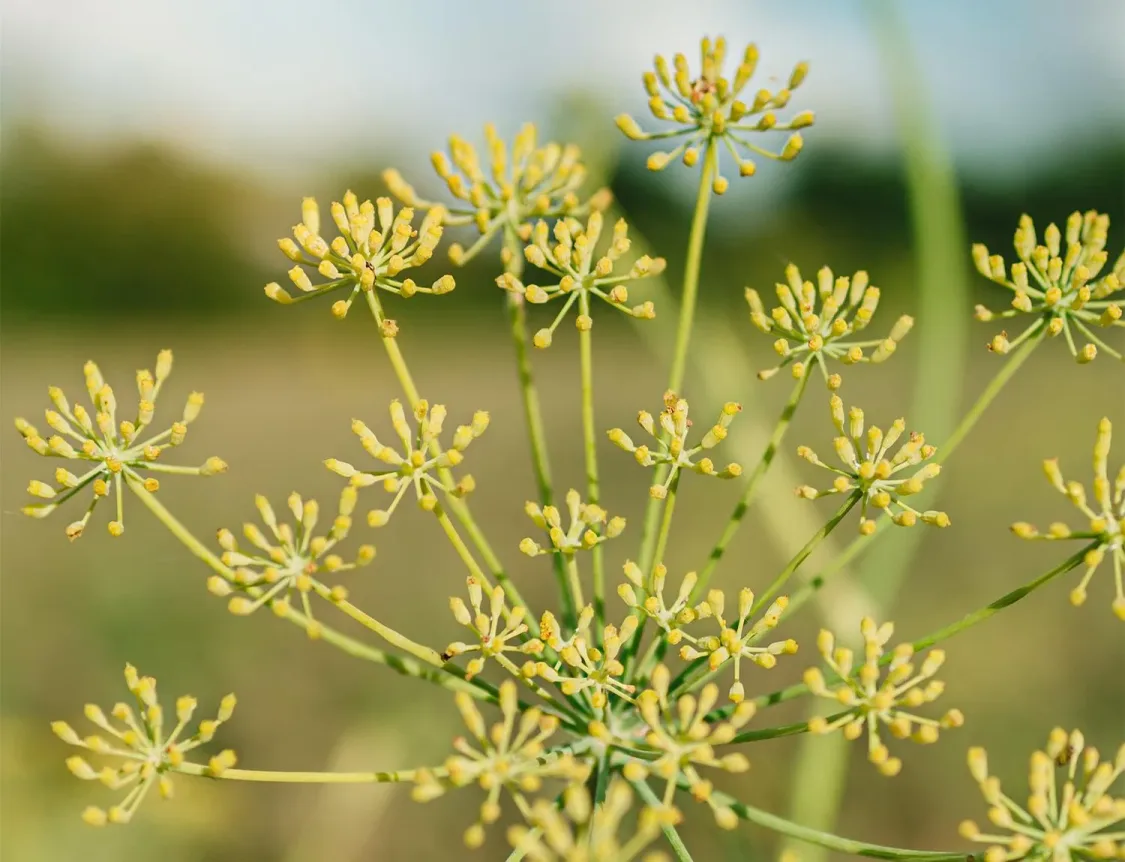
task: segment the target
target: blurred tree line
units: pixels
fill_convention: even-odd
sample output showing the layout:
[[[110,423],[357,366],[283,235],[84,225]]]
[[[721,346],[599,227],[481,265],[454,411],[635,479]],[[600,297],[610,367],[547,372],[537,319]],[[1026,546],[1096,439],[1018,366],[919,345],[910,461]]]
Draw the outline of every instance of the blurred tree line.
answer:
[[[232,170],[213,168],[165,147],[141,143],[95,152],[30,127],[9,133],[1,160],[0,223],[4,235],[0,262],[0,304],[9,326],[41,317],[207,316],[262,307],[261,284],[284,279],[286,264],[273,243],[295,221],[299,200],[285,197]],[[909,246],[909,220],[901,166],[896,160],[875,161],[820,143],[798,161],[788,197],[776,217],[754,219],[745,230],[713,231],[709,260],[722,262],[704,277],[732,286],[732,290],[704,293],[704,301],[741,304],[741,284],[767,284],[779,277],[788,255],[810,268],[829,261],[839,272],[866,266],[879,284],[878,264],[893,256],[901,262]],[[1028,211],[1037,221],[1062,220],[1073,210],[1095,208],[1111,215],[1111,254],[1119,247],[1125,226],[1125,142],[1122,138],[1078,157],[1073,153],[1025,174],[1019,181],[962,180],[961,193],[969,236],[1007,254],[1018,215]],[[687,202],[643,169],[643,158],[621,160],[610,181],[618,201],[655,249],[668,258],[673,279],[678,271],[688,219]],[[329,189],[353,187],[364,197],[385,193],[378,171],[384,164],[373,159],[372,164],[338,171]],[[489,258],[457,276],[460,283],[489,282],[495,266]],[[463,303],[490,304],[496,298],[487,291],[458,292]],[[737,182],[728,198],[743,191]]]

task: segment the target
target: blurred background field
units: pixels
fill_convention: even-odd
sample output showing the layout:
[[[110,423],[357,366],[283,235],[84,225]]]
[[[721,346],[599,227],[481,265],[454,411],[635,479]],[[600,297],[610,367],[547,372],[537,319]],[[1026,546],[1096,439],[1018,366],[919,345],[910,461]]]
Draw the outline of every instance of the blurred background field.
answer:
[[[0,275],[2,414],[40,421],[49,383],[80,395],[82,362],[93,357],[122,394],[164,346],[177,360],[157,416],[174,418],[189,390],[204,390],[208,401],[180,454],[190,462],[218,453],[232,465],[224,477],[164,481],[161,499],[204,539],[252,518],[257,491],[280,503],[291,489],[332,504],[340,483],[320,462],[361,454],[348,425],[354,415],[382,428],[395,382],[367,318],[332,319],[325,302],[282,309],[260,293],[288,267],[274,244],[296,220],[301,195],[384,194],[378,172],[392,164],[431,192],[427,155],[452,130],[471,137],[489,119],[508,137],[527,118],[556,140],[577,140],[640,234],[668,260],[671,285],[681,273],[692,186],[686,171],[644,172],[644,148],[620,141],[611,116],[644,108],[638,78],[654,52],[696,54],[698,34],[723,32],[732,44],[760,43],[763,75],[783,78],[798,59],[812,60],[812,75],[793,105],[818,111],[800,160],[739,182],[716,204],[704,262],[700,342],[722,347],[722,367],[693,367],[687,393],[704,417],[718,406],[702,383],[722,378],[722,398],[744,402],[743,428],[771,427],[789,384],[757,381],[753,371],[770,363],[769,341],[750,326],[741,288],[769,289],[791,259],[808,274],[826,262],[841,274],[865,267],[884,292],[876,328],[919,306],[917,260],[885,69],[871,36],[868,4],[785,4],[569,3],[569,10],[494,1],[447,8],[440,27],[411,4],[337,2],[309,11],[250,3],[71,2],[66,9],[18,0],[5,8]],[[50,473],[13,430],[0,437],[0,616],[0,855],[7,860],[383,860],[465,857],[458,837],[479,797],[467,790],[421,807],[399,786],[318,789],[180,780],[173,803],[148,802],[130,827],[92,833],[77,818],[85,804],[108,804],[110,792],[71,778],[49,720],[81,721],[82,703],[119,700],[125,661],[158,678],[165,697],[194,692],[204,708],[236,690],[240,706],[222,736],[249,769],[395,769],[443,759],[459,721],[447,695],[345,656],[265,614],[235,619],[203,588],[207,573],[138,505],[127,505],[125,537],[110,539],[102,511],[80,542],[64,540],[67,511],[37,522],[19,514],[27,481]],[[1125,242],[1125,62],[1111,35],[1125,31],[1125,7],[1111,0],[971,3],[902,3],[903,34],[925,87],[918,93],[954,163],[966,237],[1007,253],[1021,211],[1041,225],[1091,207],[1111,214],[1110,255]],[[910,746],[903,775],[883,780],[856,754],[840,818],[843,835],[923,849],[957,847],[956,822],[984,811],[962,762],[968,744],[986,744],[1005,778],[1024,780],[1027,754],[1054,725],[1081,726],[1103,750],[1119,743],[1125,723],[1121,625],[1110,612],[1111,572],[1096,575],[1085,608],[1070,608],[1064,579],[948,644],[946,705],[962,708],[969,722],[933,747]],[[927,532],[891,614],[905,639],[929,632],[1049,568],[1070,549],[1019,542],[1006,529],[1014,519],[1043,523],[1072,514],[1041,476],[1040,459],[1059,455],[1065,473],[1087,481],[1095,424],[1105,414],[1125,429],[1125,372],[1110,356],[1079,368],[1059,342],[1044,346],[986,415],[939,481],[952,530]],[[521,504],[534,493],[494,256],[484,255],[449,296],[388,302],[420,389],[458,420],[483,407],[494,421],[466,460],[479,485],[472,504],[526,596],[549,599],[550,571],[515,550],[528,528]],[[446,598],[462,589],[463,570],[427,515],[407,507],[379,534],[358,527],[348,545],[374,540],[376,563],[344,578],[359,606],[437,648],[455,636]],[[658,406],[667,367],[630,324],[601,315],[596,327],[598,425],[629,427],[638,409]],[[576,340],[567,328],[535,358],[558,488],[582,484]],[[817,525],[780,530],[768,508],[791,505],[786,476],[809,477],[789,457],[718,571],[722,587],[762,586]],[[667,562],[674,573],[700,566],[740,488],[702,480],[687,487]],[[915,404],[916,337],[890,363],[849,373],[847,394],[884,425]],[[726,784],[746,801],[784,812],[798,739],[754,744],[752,772]],[[609,546],[610,572],[635,546],[646,478],[626,454],[603,447],[605,506],[632,519],[624,538]],[[716,837],[705,814],[691,809],[685,836],[700,860],[773,858],[774,837],[750,826]],[[803,612],[795,626],[801,654],[747,680],[749,691],[776,689],[810,664],[817,620]],[[828,449],[831,432],[823,389],[813,385],[786,442]],[[983,347],[998,327],[972,322],[962,404],[970,404],[1001,362]],[[730,441],[746,463],[762,448],[753,432]],[[971,302],[1005,301],[974,273]],[[968,250],[945,264],[951,283],[968,272]],[[848,578],[879,578],[861,559]]]

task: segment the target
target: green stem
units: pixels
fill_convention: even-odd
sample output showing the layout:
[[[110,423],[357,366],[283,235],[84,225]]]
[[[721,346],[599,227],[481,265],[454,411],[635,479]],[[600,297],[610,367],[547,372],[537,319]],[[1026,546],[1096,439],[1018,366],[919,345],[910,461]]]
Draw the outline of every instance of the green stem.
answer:
[[[410,782],[415,780],[417,770],[407,770],[390,772],[305,772],[250,770],[233,768],[224,770],[217,774],[212,774],[204,764],[184,763],[173,770],[182,774],[228,780],[274,783],[360,784],[365,783],[387,783]]]
[[[682,388],[692,331],[700,278],[702,255],[709,208],[712,195],[712,183],[717,156],[717,148],[714,140],[710,140],[706,148],[701,169],[696,203],[689,235],[679,319],[668,384],[669,389],[678,393]]]
[[[793,418],[800,400],[804,392],[810,375],[806,372],[795,384],[789,399],[786,403],[772,433],[767,446],[754,470],[740,500],[735,507],[718,541],[713,548],[705,565],[699,576],[699,580],[692,596],[692,602],[697,601],[704,595],[711,576],[741,524],[743,518],[750,507],[761,481],[768,471]]]
[[[506,859],[506,862],[519,862],[526,857],[529,848],[542,833],[541,827],[534,827],[528,834],[524,841],[512,851]]]
[[[526,427],[528,434],[533,471],[541,506],[553,505],[553,485],[542,413],[530,358],[526,305],[524,299],[507,291],[506,301],[513,345],[515,349],[518,377]],[[552,561],[557,587],[562,605],[563,624],[573,627],[577,620],[577,613],[567,585],[565,561],[558,555],[553,555]],[[509,254],[505,270],[518,277],[524,268],[520,240],[510,225],[506,225],[504,243]]]
[[[801,734],[808,731],[808,722],[803,722],[756,730],[745,731],[732,738],[731,744],[778,738]],[[841,712],[826,717],[826,720],[831,721],[841,717],[846,713]]]
[[[476,560],[455,526],[439,502],[435,507],[433,511],[446,535],[449,539],[457,554],[472,576],[476,577],[486,588],[491,588],[491,580]],[[498,574],[494,572],[511,605],[528,608],[518,590],[506,576],[502,579]],[[510,615],[512,608],[505,608],[505,616]]]
[[[925,650],[960,633],[989,618],[999,611],[1013,605],[1033,592],[1082,564],[1086,554],[1099,543],[1094,542],[1087,545],[1059,565],[1029,582],[1006,593],[983,608],[966,615],[956,622],[912,642],[911,646],[915,653]],[[760,708],[771,706],[799,697],[808,691],[808,687],[802,682],[753,699],[754,704]],[[727,717],[734,709],[733,705],[718,710],[708,715],[708,721],[718,720]],[[893,653],[886,653],[881,660],[881,664],[888,664],[893,658]]]
[[[828,522],[821,527],[806,543],[789,562],[769,586],[756,600],[751,611],[752,615],[756,613],[778,594],[781,588],[789,578],[804,562],[813,552],[820,543],[829,535],[861,498],[859,494],[852,494]]]
[[[689,236],[678,322],[667,389],[680,394],[682,389],[699,285],[704,240],[712,191],[712,180],[717,157],[716,143],[709,139],[704,156],[697,195]],[[643,571],[647,571],[653,562],[653,544],[659,510],[657,499],[650,499],[644,517],[638,563]],[[656,472],[656,482],[662,481],[666,472],[658,468]]]
[[[598,759],[595,771],[593,802],[596,807],[602,805],[605,799],[611,772],[609,764],[608,753],[604,750]]]
[[[440,669],[431,668],[365,644],[311,619],[291,607],[284,617],[306,631],[315,628],[318,639],[329,643],[349,655],[386,666],[402,675],[424,680],[452,690],[465,691],[477,698],[496,701],[496,693],[455,675],[461,671],[450,666]],[[194,555],[227,581],[234,582],[234,572],[204,545],[149,492],[137,481],[130,477],[127,481],[130,489],[164,526],[174,536]]]
[[[392,645],[435,667],[442,667],[444,663],[438,652],[414,641],[382,623],[348,601],[337,601],[331,597],[331,591],[328,587],[318,584],[314,589],[322,598],[334,605],[350,618],[367,628]]]
[[[1053,569],[1033,580],[1007,593],[983,608],[968,614],[958,621],[938,630],[927,636],[913,642],[915,652],[926,649],[959,633],[989,618],[1001,610],[1014,604],[1032,592],[1081,565],[1087,553],[1098,546],[1099,542],[1094,542],[1086,546]]]
[[[581,609],[585,606],[577,562],[575,555],[572,554],[567,557],[566,564],[569,588],[575,606]]]
[[[692,862],[692,858],[686,846],[675,828],[670,825],[662,826],[663,833],[679,862]],[[655,807],[662,807],[662,802],[644,780],[632,782],[640,797],[649,805]]]
[[[879,845],[846,838],[811,828],[741,802],[727,794],[716,791],[711,796],[715,804],[731,808],[739,817],[755,824],[798,840],[831,850],[856,856],[892,860],[918,860],[922,862],[967,862],[977,857],[962,852],[920,851]],[[680,779],[680,786],[688,790],[686,779]]]
[[[655,544],[655,553],[654,562],[649,564],[652,569],[659,564],[668,541],[675,505],[680,477],[678,473],[670,485],[664,503],[663,516]],[[629,674],[641,645],[648,620],[647,615],[642,617],[631,642],[627,645],[623,653],[622,660],[625,666],[625,676],[629,679]]]
[[[678,486],[681,475],[677,475],[669,486],[664,505],[663,515],[656,540],[653,557],[650,564],[649,569],[653,569],[662,563],[670,536],[670,532],[678,494]]]
[[[594,410],[594,381],[592,343],[592,333],[590,329],[582,329],[579,333],[582,426],[587,487],[587,504],[598,505],[600,497],[599,478],[597,459],[597,440]],[[605,579],[603,549],[599,542],[592,549],[593,587],[593,601],[595,620],[595,630],[599,643],[605,619]],[[588,292],[584,290],[579,295],[579,314],[590,319],[590,300]]]
[[[1015,352],[1010,355],[1001,368],[962,419],[936,456],[936,463],[942,463],[948,459],[970,432],[993,401],[1042,341],[1046,332],[1045,326],[1040,332],[1028,340]]]

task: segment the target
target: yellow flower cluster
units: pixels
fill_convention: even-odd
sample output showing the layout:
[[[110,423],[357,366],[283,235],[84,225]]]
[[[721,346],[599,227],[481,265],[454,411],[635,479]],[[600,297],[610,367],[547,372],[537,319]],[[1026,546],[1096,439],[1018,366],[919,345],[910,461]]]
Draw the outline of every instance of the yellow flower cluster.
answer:
[[[646,445],[638,445],[620,428],[611,429],[608,433],[609,439],[620,448],[632,453],[641,466],[666,465],[670,468],[663,482],[650,487],[651,496],[658,499],[666,497],[669,489],[685,467],[699,474],[728,479],[740,476],[743,468],[737,463],[732,463],[717,471],[710,457],[694,458],[699,454],[713,448],[725,439],[730,422],[742,410],[741,405],[731,401],[724,405],[717,422],[694,447],[687,444],[688,431],[691,426],[688,402],[668,391],[664,397],[664,410],[660,413],[658,421],[662,433],[658,433],[653,416],[645,410],[638,413],[638,425],[655,440],[656,449]]]
[[[820,368],[831,390],[840,386],[840,375],[828,373],[828,360],[838,360],[848,365],[863,362],[880,363],[889,358],[913,326],[913,319],[906,315],[900,317],[886,339],[858,340],[850,339],[866,328],[878,306],[880,290],[870,284],[866,271],[858,271],[851,277],[835,277],[831,269],[823,267],[818,271],[816,285],[802,278],[797,266],[790,264],[786,267],[786,283],[776,283],[776,294],[780,303],[768,315],[757,291],[747,287],[745,292],[753,324],[764,333],[779,336],[772,346],[781,359],[778,365],[758,372],[759,379],[767,379],[791,364],[793,377],[803,378],[813,362]]]
[[[654,759],[628,762],[623,773],[630,781],[644,780],[651,774],[665,781],[663,803],[670,807],[678,779],[682,776],[695,800],[709,805],[720,828],[731,829],[737,825],[737,814],[713,797],[713,783],[700,774],[699,767],[713,768],[730,773],[745,772],[750,765],[746,756],[739,752],[718,756],[715,747],[730,743],[739,729],[753,717],[756,709],[751,701],[738,704],[727,721],[709,722],[707,717],[718,701],[719,689],[713,682],[705,685],[697,695],[688,692],[672,699],[669,694],[670,672],[664,664],[657,664],[651,676],[650,687],[637,695],[637,706],[647,727],[644,741]],[[613,734],[605,725],[595,722],[590,732],[611,742]]]
[[[605,209],[611,201],[609,189],[602,189],[584,203],[577,194],[587,178],[578,147],[551,142],[539,146],[536,125],[528,123],[519,128],[510,149],[491,123],[484,128],[489,164],[486,174],[475,146],[456,134],[449,138],[448,154],[436,150],[431,157],[433,167],[456,201],[444,209],[444,223],[450,225],[474,224],[482,236],[467,251],[459,244],[450,245],[450,258],[455,265],[466,263],[485,247],[498,231],[510,231],[526,242],[531,236],[531,220],[578,216]],[[382,175],[392,193],[408,206],[434,209],[443,206],[421,198],[396,170],[388,169]]]
[[[977,746],[968,751],[968,767],[989,807],[988,819],[993,826],[1008,833],[985,832],[973,821],[962,821],[960,832],[966,839],[990,845],[983,855],[984,862],[1009,862],[1021,859],[1041,859],[1053,862],[1121,859],[1125,850],[1125,833],[1113,827],[1125,825],[1125,797],[1114,797],[1110,791],[1125,770],[1125,744],[1121,745],[1112,761],[1103,759],[1097,749],[1087,745],[1083,733],[1055,727],[1043,749],[1032,753],[1029,766],[1030,794],[1025,808],[1002,791],[1000,780],[990,774],[986,752]]]
[[[1119,256],[1111,271],[1102,274],[1109,258],[1105,250],[1110,217],[1092,210],[1085,213],[1074,212],[1068,218],[1062,232],[1054,222],[1047,227],[1040,242],[1032,220],[1027,214],[1021,216],[1014,238],[1014,245],[1019,261],[1006,268],[1002,255],[992,255],[984,244],[973,245],[972,254],[977,270],[987,278],[1013,292],[1010,308],[996,313],[979,304],[976,310],[977,319],[984,321],[1030,315],[1032,322],[1022,333],[1012,339],[1004,331],[993,338],[989,347],[1002,355],[1042,331],[1049,336],[1064,335],[1071,354],[1081,363],[1092,362],[1100,349],[1119,359],[1125,358],[1121,351],[1107,344],[1092,328],[1125,327],[1122,304],[1125,298],[1125,252]],[[1088,341],[1079,349],[1075,336],[1083,337]]]
[[[124,800],[106,810],[91,806],[82,813],[83,820],[93,826],[128,823],[153,786],[165,800],[173,795],[172,773],[219,775],[236,764],[234,751],[224,750],[203,765],[186,761],[186,755],[212,740],[218,728],[230,718],[236,705],[235,695],[229,694],[223,698],[215,718],[200,721],[194,734],[184,736],[197,706],[196,698],[186,695],[176,699],[174,722],[166,721],[165,713],[157,698],[156,681],[151,677],[141,677],[133,666],[127,664],[124,672],[126,684],[136,703],[136,710],[124,702],[114,705],[109,717],[95,704],[85,706],[86,718],[106,734],[81,737],[67,722],[59,721],[52,723],[52,730],[62,741],[117,763],[96,769],[82,756],[69,757],[66,764],[71,773],[82,780],[99,781],[112,790],[130,788]]]
[[[532,807],[529,821],[535,829],[521,824],[510,828],[508,834],[511,845],[533,862],[633,862],[659,836],[662,826],[677,824],[681,815],[672,807],[645,807],[641,811],[634,828],[626,832],[627,838],[619,838],[633,803],[633,795],[627,783],[619,777],[610,781],[603,804],[594,807],[584,786],[572,785],[565,789],[561,808],[545,799],[538,799]],[[650,851],[643,856],[643,862],[667,862],[667,855]]]
[[[135,419],[119,419],[116,395],[93,360],[84,365],[85,382],[94,415],[81,404],[71,405],[61,388],[50,386],[48,393],[55,409],[47,409],[45,419],[55,433],[46,438],[24,418],[16,418],[15,425],[29,447],[41,456],[88,463],[80,476],[60,466],[55,472],[54,483],[32,480],[27,492],[43,501],[23,507],[24,514],[43,519],[85,488],[90,488],[94,495],[84,517],[66,526],[66,535],[71,541],[81,536],[98,502],[114,493],[116,499],[116,517],[107,525],[111,536],[120,536],[124,533],[123,494],[126,484],[134,491],[155,492],[161,485],[153,473],[211,476],[227,471],[227,464],[219,457],[210,457],[198,468],[158,463],[163,452],[184,442],[188,426],[199,416],[205,397],[196,391],[189,395],[180,419],[162,432],[146,435],[155,415],[155,401],[173,366],[172,351],[164,350],[158,355],[154,373],[146,369],[137,372],[138,406]]]
[[[488,611],[484,610],[485,591],[476,576],[468,576],[467,587],[471,609],[458,597],[450,598],[450,607],[456,621],[476,634],[477,643],[452,642],[441,656],[444,661],[472,652],[479,652],[466,666],[466,679],[471,679],[482,671],[488,658],[494,658],[509,670],[517,670],[503,653],[512,652],[522,655],[539,655],[543,649],[543,642],[537,639],[530,639],[521,643],[521,636],[528,631],[526,607],[516,606],[508,612],[503,588],[497,584],[488,591]]]
[[[1085,488],[1079,481],[1065,481],[1056,459],[1047,459],[1044,463],[1044,471],[1052,486],[1069,500],[1089,522],[1086,530],[1073,530],[1062,522],[1052,523],[1044,534],[1027,522],[1016,522],[1011,529],[1018,537],[1026,539],[1073,540],[1093,542],[1084,559],[1086,571],[1081,581],[1071,592],[1070,601],[1077,606],[1085,602],[1089,583],[1095,572],[1107,556],[1112,560],[1115,583],[1115,598],[1111,606],[1118,617],[1125,621],[1125,463],[1111,480],[1109,470],[1109,455],[1112,437],[1112,424],[1108,418],[1102,418],[1098,425],[1093,455],[1094,478],[1092,485],[1092,501],[1088,496]]]
[[[707,611],[700,616],[714,618],[719,625],[719,635],[696,637],[681,632],[683,639],[689,641],[680,648],[680,657],[689,662],[706,656],[711,671],[717,671],[730,661],[734,663],[734,680],[729,690],[729,699],[737,704],[744,700],[745,692],[740,673],[742,660],[746,659],[763,668],[773,668],[776,664],[778,655],[792,655],[799,648],[795,640],[787,639],[760,646],[756,643],[779,624],[781,616],[788,603],[788,597],[777,597],[757,622],[748,624],[755,610],[754,593],[747,587],[738,592],[737,619],[725,618],[726,605],[724,593],[718,589],[709,591],[704,607]]]
[[[531,234],[531,243],[525,247],[525,257],[528,262],[558,278],[557,282],[548,285],[526,284],[509,271],[496,279],[500,287],[534,304],[543,304],[563,298],[563,305],[550,326],[540,329],[532,339],[536,347],[543,348],[550,346],[555,331],[565,316],[577,303],[579,311],[574,324],[579,331],[589,331],[593,325],[590,309],[592,296],[635,318],[651,319],[656,316],[651,301],[630,307],[627,284],[632,281],[660,274],[665,268],[665,259],[642,256],[625,271],[614,275],[619,259],[629,251],[628,227],[623,218],[617,221],[608,247],[601,256],[595,255],[602,232],[603,220],[601,212],[592,212],[585,225],[573,218],[556,220],[552,231],[555,242],[550,244],[547,223],[539,220]]]
[[[661,170],[678,157],[690,168],[698,163],[703,149],[710,156],[708,177],[716,194],[723,194],[730,185],[719,170],[716,148],[721,141],[737,164],[740,176],[752,176],[756,171],[756,164],[748,153],[774,160],[791,161],[803,149],[803,138],[797,130],[813,125],[814,114],[805,110],[783,121],[776,112],[787,107],[793,93],[804,81],[808,72],[808,63],[801,62],[794,67],[786,86],[774,91],[764,88],[744,100],[739,98],[758,68],[759,52],[755,44],[747,45],[732,78],[725,77],[723,70],[727,47],[725,39],[720,37],[714,41],[704,37],[701,43],[701,68],[697,77],[692,77],[684,54],[675,54],[671,64],[661,55],[655,57],[654,71],[646,72],[643,78],[650,111],[657,121],[673,124],[674,128],[652,133],[645,132],[633,117],[625,113],[615,118],[619,129],[632,140],[685,139],[671,151],[652,153],[647,162],[649,170]],[[752,142],[748,136],[773,131],[792,131],[781,150],[775,153]]]
[[[834,439],[834,450],[844,469],[825,464],[810,447],[802,446],[797,449],[798,456],[837,475],[830,489],[820,490],[806,484],[797,488],[797,495],[809,500],[836,494],[855,495],[861,504],[860,532],[867,536],[875,531],[876,522],[867,516],[872,509],[888,512],[897,526],[912,527],[920,520],[932,526],[947,527],[951,521],[946,513],[934,510],[918,511],[903,499],[923,491],[925,483],[940,473],[940,464],[924,464],[908,477],[896,478],[897,474],[916,467],[936,455],[936,447],[926,444],[924,434],[911,432],[892,457],[890,453],[905,431],[905,421],[897,418],[886,433],[876,425],[865,428],[864,411],[854,406],[845,414],[843,400],[834,394],[829,401],[833,423],[840,435]]]
[[[542,507],[529,500],[525,505],[525,511],[537,527],[547,532],[551,548],[544,548],[528,536],[520,542],[520,551],[531,557],[558,552],[565,555],[572,555],[582,550],[588,550],[609,539],[615,538],[622,533],[626,525],[625,519],[620,517],[609,517],[606,511],[599,506],[582,502],[578,491],[572,488],[566,495],[566,506],[570,521],[569,529],[563,530],[561,516],[558,508],[552,505]]]
[[[913,662],[914,652],[910,643],[900,644],[891,651],[888,662],[884,662],[886,646],[894,631],[892,622],[879,626],[870,618],[863,618],[860,628],[864,644],[863,662],[856,668],[854,654],[848,647],[837,646],[833,633],[821,630],[817,643],[818,650],[838,681],[830,685],[819,668],[809,668],[803,678],[812,694],[831,700],[845,708],[842,712],[829,717],[816,717],[808,722],[809,732],[823,734],[842,728],[846,739],[855,740],[867,732],[868,758],[884,776],[894,776],[901,770],[901,759],[891,756],[880,735],[880,725],[885,725],[894,737],[928,744],[937,741],[940,729],[961,727],[964,720],[960,710],[950,709],[939,720],[918,715],[912,711],[935,700],[944,692],[944,683],[933,678],[944,662],[945,656],[942,650],[931,650],[917,669]]]
[[[499,700],[502,719],[489,728],[471,696],[463,692],[456,694],[456,703],[472,740],[460,736],[453,741],[457,753],[449,757],[441,769],[418,771],[413,796],[416,801],[428,801],[444,794],[447,790],[477,784],[487,793],[477,820],[465,833],[465,843],[472,848],[481,846],[486,836],[486,826],[496,822],[501,815],[500,796],[507,789],[522,810],[528,806],[525,794],[538,792],[544,779],[559,779],[571,783],[584,781],[589,769],[572,755],[565,753],[545,756],[545,743],[558,729],[558,719],[534,707],[521,711],[515,682],[509,679],[500,685]]]
[[[367,453],[388,467],[370,472],[358,469],[351,464],[337,459],[327,459],[324,464],[331,470],[347,479],[356,487],[367,487],[380,482],[386,491],[395,495],[387,509],[370,510],[367,523],[377,528],[386,524],[408,490],[413,488],[420,506],[427,511],[434,511],[438,504],[434,488],[458,497],[468,494],[476,487],[472,477],[467,475],[455,484],[444,483],[437,473],[457,466],[463,461],[465,449],[487,429],[490,417],[486,411],[477,411],[468,425],[457,426],[450,449],[442,449],[439,440],[447,413],[446,406],[421,400],[414,406],[413,415],[418,426],[417,432],[411,431],[402,402],[396,399],[389,404],[392,427],[402,443],[401,451],[382,443],[365,423],[357,419],[352,421],[352,428]]]
[[[343,601],[348,597],[344,586],[324,584],[317,574],[342,572],[370,563],[375,557],[375,547],[369,544],[360,545],[353,562],[348,562],[332,551],[349,533],[357,497],[357,489],[348,485],[341,494],[337,515],[326,535],[314,535],[319,518],[319,505],[316,500],[303,500],[295,491],[287,498],[287,507],[293,516],[295,526],[279,522],[271,505],[263,495],[256,495],[255,503],[269,536],[253,523],[243,524],[243,535],[254,549],[241,549],[233,533],[224,527],[218,534],[222,562],[234,570],[233,582],[214,574],[208,581],[208,588],[214,595],[227,596],[236,591],[256,587],[252,595],[234,595],[229,602],[230,612],[246,616],[266,604],[283,617],[290,607],[289,593],[294,591],[299,595],[304,613],[310,620],[314,617],[309,597],[311,592],[331,601]],[[314,625],[307,630],[315,636],[317,629]]]
[[[281,304],[290,304],[345,290],[348,296],[333,303],[332,314],[344,319],[356,297],[362,293],[369,296],[373,312],[384,336],[391,337],[397,333],[397,324],[384,316],[370,293],[376,288],[408,298],[418,293],[445,294],[455,289],[453,276],[444,275],[427,287],[420,286],[411,278],[397,278],[404,270],[420,266],[430,259],[442,235],[443,208],[435,207],[427,212],[418,229],[413,228],[414,208],[404,206],[396,214],[391,198],[360,202],[349,189],[342,202],[333,202],[329,210],[339,235],[330,241],[322,237],[319,207],[314,198],[305,198],[302,208],[302,221],[293,228],[294,239],[283,238],[278,241],[280,249],[295,265],[287,274],[300,293],[294,297],[275,282],[266,285],[265,294]],[[308,271],[315,271],[325,281],[314,285]]]

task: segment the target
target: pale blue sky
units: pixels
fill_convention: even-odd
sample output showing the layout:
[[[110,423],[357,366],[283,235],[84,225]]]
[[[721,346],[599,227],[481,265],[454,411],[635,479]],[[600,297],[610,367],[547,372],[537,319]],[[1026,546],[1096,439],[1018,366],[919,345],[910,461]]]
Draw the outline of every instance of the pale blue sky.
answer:
[[[63,131],[97,136],[136,135],[170,141],[208,157],[292,176],[371,151],[387,134],[420,142],[419,160],[452,129],[472,135],[487,118],[510,130],[522,120],[550,117],[553,97],[576,88],[594,89],[612,111],[644,108],[638,77],[656,51],[696,54],[699,35],[723,32],[735,47],[753,38],[762,47],[760,74],[784,76],[798,59],[810,59],[813,71],[796,104],[818,111],[817,135],[882,149],[892,145],[886,93],[865,21],[863,0],[573,0],[551,3],[522,0],[400,0],[396,2],[258,0],[6,0],[3,20],[4,112],[7,118],[31,115]],[[1064,145],[1080,151],[1089,135],[1125,132],[1125,0],[901,0],[943,131],[965,167],[1003,170]]]

